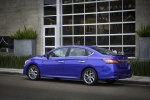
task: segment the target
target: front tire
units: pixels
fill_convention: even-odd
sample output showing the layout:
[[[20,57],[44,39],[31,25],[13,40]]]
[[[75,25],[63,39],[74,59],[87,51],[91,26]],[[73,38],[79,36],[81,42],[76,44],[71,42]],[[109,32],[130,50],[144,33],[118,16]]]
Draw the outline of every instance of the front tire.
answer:
[[[90,68],[88,68],[84,70],[82,74],[82,78],[85,84],[89,85],[93,85],[97,83],[98,79],[97,73],[94,69]]]
[[[35,65],[31,65],[28,69],[27,74],[28,78],[32,80],[38,80],[40,77],[40,73],[39,68]]]

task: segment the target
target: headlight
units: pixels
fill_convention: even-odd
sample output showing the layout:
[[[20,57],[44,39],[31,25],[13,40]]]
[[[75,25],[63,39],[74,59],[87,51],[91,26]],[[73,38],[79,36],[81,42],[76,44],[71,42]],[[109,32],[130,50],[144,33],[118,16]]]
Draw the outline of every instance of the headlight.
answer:
[[[25,65],[28,61],[27,59],[25,62]]]

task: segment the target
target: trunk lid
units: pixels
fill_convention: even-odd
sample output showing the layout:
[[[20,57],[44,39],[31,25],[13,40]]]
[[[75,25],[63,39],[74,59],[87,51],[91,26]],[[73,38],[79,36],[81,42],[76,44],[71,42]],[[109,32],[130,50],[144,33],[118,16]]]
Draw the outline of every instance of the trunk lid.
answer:
[[[113,58],[117,60],[118,60],[118,64],[117,65],[118,69],[128,69],[129,63],[128,57],[124,55],[113,55]]]

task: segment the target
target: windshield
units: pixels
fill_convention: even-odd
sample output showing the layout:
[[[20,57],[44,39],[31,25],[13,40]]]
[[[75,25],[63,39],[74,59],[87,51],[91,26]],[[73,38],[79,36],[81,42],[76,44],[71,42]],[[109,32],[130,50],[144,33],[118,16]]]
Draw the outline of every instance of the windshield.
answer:
[[[115,53],[110,50],[103,48],[95,47],[93,47],[91,48],[97,51],[102,54],[109,55],[116,55],[116,53]]]

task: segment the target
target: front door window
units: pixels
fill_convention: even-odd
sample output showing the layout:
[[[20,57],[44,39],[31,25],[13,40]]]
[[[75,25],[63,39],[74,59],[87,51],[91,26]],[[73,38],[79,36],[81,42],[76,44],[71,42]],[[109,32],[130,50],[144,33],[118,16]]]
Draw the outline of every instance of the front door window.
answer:
[[[68,48],[63,48],[56,50],[52,52],[50,52],[49,57],[65,57],[67,52]]]

